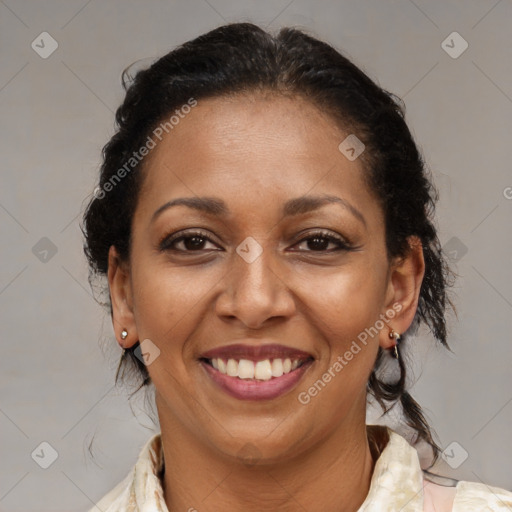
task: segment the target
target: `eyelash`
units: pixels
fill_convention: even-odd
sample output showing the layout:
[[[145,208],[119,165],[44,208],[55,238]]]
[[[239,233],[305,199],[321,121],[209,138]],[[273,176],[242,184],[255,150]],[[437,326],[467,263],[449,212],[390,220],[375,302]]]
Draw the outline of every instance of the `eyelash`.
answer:
[[[203,239],[211,243],[214,243],[205,232],[199,231],[191,231],[177,235],[165,236],[159,243],[159,248],[161,252],[170,251],[185,253],[201,252],[204,249],[200,249],[196,251],[192,250],[186,250],[176,249],[172,247],[174,243],[196,237]],[[327,254],[340,251],[349,251],[354,249],[340,237],[333,235],[328,232],[320,230],[309,234],[308,236],[298,241],[295,245],[303,243],[316,238],[325,239],[331,242],[338,244],[338,248],[329,250],[322,250],[316,251],[312,250],[308,250],[305,252],[318,253],[327,253]]]

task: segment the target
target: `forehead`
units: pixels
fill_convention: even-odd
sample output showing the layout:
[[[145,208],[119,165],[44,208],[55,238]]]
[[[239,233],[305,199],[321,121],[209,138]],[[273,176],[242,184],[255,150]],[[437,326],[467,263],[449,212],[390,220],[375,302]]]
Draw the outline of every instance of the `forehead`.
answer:
[[[311,194],[335,194],[358,203],[362,209],[376,204],[363,179],[363,167],[360,158],[350,162],[337,148],[350,133],[343,130],[333,118],[319,110],[313,103],[302,97],[288,97],[255,93],[201,100],[163,136],[144,163],[144,181],[139,200],[141,208],[152,207],[176,197],[205,196],[223,197],[227,203],[240,206],[246,210],[252,206],[260,210],[263,204],[270,208],[281,205],[286,199]]]

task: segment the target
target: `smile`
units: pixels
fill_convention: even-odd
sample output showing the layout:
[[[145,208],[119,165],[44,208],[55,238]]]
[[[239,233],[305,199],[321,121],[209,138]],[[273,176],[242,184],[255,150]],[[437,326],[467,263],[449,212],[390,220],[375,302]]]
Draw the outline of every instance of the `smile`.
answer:
[[[314,363],[314,358],[306,352],[277,345],[267,345],[251,346],[238,344],[212,350],[202,355],[199,360],[206,373],[216,386],[233,397],[243,400],[268,400],[276,398],[286,393],[296,386],[306,371]]]
[[[220,358],[214,358],[208,361],[212,366],[222,374],[241,379],[253,379],[261,381],[265,381],[280,377],[284,374],[288,374],[306,362],[299,359],[292,360],[289,358],[284,359],[278,358],[272,360],[268,359],[258,361],[254,361],[246,359],[237,360],[232,358],[227,360]]]
[[[271,363],[269,359],[255,362],[247,359],[240,360],[215,358],[213,359],[200,359],[201,363],[207,374],[216,386],[229,395],[240,400],[271,400],[277,398],[293,389],[302,378],[307,369],[314,363],[312,358],[306,360],[273,359]]]

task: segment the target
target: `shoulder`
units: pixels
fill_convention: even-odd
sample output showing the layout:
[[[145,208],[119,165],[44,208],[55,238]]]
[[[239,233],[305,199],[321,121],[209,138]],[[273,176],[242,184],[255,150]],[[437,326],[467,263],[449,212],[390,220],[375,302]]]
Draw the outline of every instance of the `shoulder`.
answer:
[[[147,441],[139,453],[136,463],[124,479],[120,482],[87,512],[135,512],[141,510],[159,510],[166,511],[160,477],[164,463],[162,442],[160,433],[156,433]]]
[[[114,512],[122,510],[126,510],[125,506],[130,500],[130,490],[133,479],[133,471],[132,471],[110,491],[99,500],[94,507],[88,510],[88,512]]]
[[[487,485],[482,483],[466,481],[459,481],[456,488],[456,492],[454,501],[453,512],[478,512],[483,511],[488,512],[510,512],[512,509],[512,492],[501,488]]]
[[[456,487],[452,486],[440,485],[426,479],[424,479],[423,482],[424,512],[452,512],[454,501],[456,494]]]
[[[456,485],[452,486],[442,485],[426,480],[423,481],[424,495],[424,512],[510,512],[512,509],[512,492],[506,490],[501,488],[490,486],[482,483],[466,481],[458,481]]]

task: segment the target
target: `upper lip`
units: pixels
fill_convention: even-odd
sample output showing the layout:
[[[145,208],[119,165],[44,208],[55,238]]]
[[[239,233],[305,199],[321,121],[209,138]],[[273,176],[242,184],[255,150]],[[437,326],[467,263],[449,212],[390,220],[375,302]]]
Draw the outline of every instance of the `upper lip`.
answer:
[[[246,359],[255,361],[268,359],[285,358],[304,360],[313,359],[312,355],[304,351],[295,348],[273,343],[268,344],[250,345],[241,343],[237,343],[211,349],[201,354],[200,358],[211,359],[215,358],[230,359]]]

